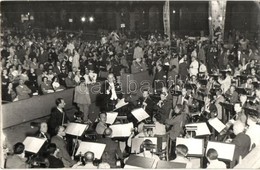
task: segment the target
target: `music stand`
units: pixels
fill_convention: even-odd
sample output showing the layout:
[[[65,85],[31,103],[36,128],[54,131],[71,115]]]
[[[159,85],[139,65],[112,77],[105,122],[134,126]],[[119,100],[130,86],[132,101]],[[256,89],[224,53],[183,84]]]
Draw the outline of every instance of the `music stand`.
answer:
[[[226,121],[229,121],[231,116],[231,112],[233,117],[235,111],[234,110],[234,104],[225,102],[220,102],[220,104],[222,107],[222,112],[225,114],[227,114],[228,120]],[[227,122],[222,122],[225,123]]]

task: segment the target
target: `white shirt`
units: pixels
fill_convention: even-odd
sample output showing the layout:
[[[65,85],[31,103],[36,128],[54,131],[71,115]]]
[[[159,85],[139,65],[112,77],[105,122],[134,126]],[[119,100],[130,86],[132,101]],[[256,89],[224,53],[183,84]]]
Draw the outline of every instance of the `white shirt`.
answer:
[[[115,92],[115,87],[114,83],[109,83],[109,84],[111,88],[111,92],[112,92],[110,100],[111,99],[112,100],[116,100],[117,99],[116,90]],[[107,93],[109,94],[109,90]]]
[[[201,64],[199,68],[199,72],[206,73],[207,71],[207,69],[205,65],[203,64]]]
[[[208,164],[207,168],[218,169],[226,169],[226,164],[224,162],[217,160],[212,160],[211,159],[210,164]]]
[[[195,75],[197,75],[198,74],[199,64],[197,60],[193,60],[195,61],[191,62],[189,72],[190,70],[190,76]]]
[[[252,149],[252,145],[255,144],[257,147],[260,143],[260,135],[257,134],[260,132],[260,125],[255,124],[251,124],[247,130],[246,133],[250,138],[251,140],[251,147]]]
[[[223,93],[227,93],[225,92],[230,88],[231,84],[231,78],[232,77],[228,76],[223,80],[218,80],[218,81],[221,85],[221,89]]]

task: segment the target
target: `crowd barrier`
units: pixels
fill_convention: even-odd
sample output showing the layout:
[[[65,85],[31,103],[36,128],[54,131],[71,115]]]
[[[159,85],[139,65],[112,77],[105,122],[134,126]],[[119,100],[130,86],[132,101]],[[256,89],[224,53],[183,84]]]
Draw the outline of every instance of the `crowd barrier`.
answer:
[[[2,105],[2,123],[3,121],[2,129],[7,128],[19,124],[41,118],[49,115],[53,107],[55,107],[55,100],[58,98],[64,98],[66,105],[64,110],[69,110],[75,108],[75,106],[73,103],[74,88],[68,89],[62,91],[44,95],[40,96],[34,96],[28,99],[23,100],[9,103]],[[142,85],[143,81],[152,83],[152,78],[149,76],[147,71],[134,74],[122,74],[122,86],[123,92],[128,94],[132,91],[138,91]],[[102,95],[100,95],[101,85],[102,87],[103,82],[98,82],[95,84],[88,86],[90,91],[90,96],[92,104],[91,104],[89,112],[90,112],[89,116],[91,121],[95,120],[99,112],[99,108],[95,105],[98,101],[102,100]],[[134,81],[136,85],[132,85]]]

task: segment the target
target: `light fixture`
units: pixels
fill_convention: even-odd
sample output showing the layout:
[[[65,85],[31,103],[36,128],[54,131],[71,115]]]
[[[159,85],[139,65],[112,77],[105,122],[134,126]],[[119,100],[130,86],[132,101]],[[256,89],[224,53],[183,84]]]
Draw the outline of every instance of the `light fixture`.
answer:
[[[72,23],[73,21],[73,19],[71,18],[69,18],[69,22]]]
[[[81,17],[81,21],[84,22],[86,21],[86,18],[85,17]]]
[[[208,16],[208,20],[212,20],[212,19],[211,15],[209,18]]]
[[[94,20],[95,19],[91,16],[90,18],[89,16],[89,22],[93,22]]]
[[[221,20],[223,19],[220,15],[219,20],[219,21],[223,21]]]
[[[175,10],[172,11],[175,15],[176,11]]]

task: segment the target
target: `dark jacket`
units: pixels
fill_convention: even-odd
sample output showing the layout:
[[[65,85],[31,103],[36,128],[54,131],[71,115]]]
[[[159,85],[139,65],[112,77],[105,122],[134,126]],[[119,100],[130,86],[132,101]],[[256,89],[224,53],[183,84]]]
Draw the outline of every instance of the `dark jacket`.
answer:
[[[48,122],[48,129],[51,136],[55,135],[55,129],[57,126],[61,126],[63,124],[61,123],[66,123],[68,122],[68,118],[65,112],[63,113],[60,112],[57,108],[57,107],[53,109],[52,110],[49,121]]]

